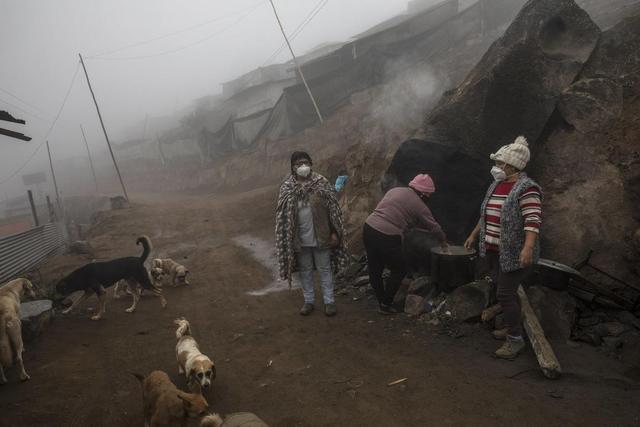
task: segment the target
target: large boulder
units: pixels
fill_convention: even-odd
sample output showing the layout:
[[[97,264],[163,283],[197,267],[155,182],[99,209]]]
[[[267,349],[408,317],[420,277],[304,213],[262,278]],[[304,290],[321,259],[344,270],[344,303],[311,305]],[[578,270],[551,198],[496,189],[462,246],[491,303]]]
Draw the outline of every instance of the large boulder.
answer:
[[[640,76],[637,71],[640,67],[640,15],[623,21],[603,34],[596,49],[574,83],[565,94],[558,106],[559,116],[549,123],[532,167],[534,175],[545,191],[544,212],[545,222],[542,235],[544,256],[570,265],[581,261],[590,249],[594,250],[593,264],[631,283],[640,282],[640,252],[633,249],[634,233],[640,226],[640,107],[637,100],[640,95]]]
[[[452,291],[446,300],[446,309],[450,311],[453,317],[456,321],[463,322],[474,321],[479,319],[483,310],[490,305],[491,293],[491,285],[488,281],[480,280],[459,287]]]
[[[488,171],[483,162],[471,157],[455,147],[419,139],[411,139],[402,143],[396,152],[385,174],[385,191],[395,186],[406,186],[417,174],[428,173],[434,180],[436,190],[427,203],[435,218],[443,228],[449,241],[462,242],[478,220],[479,207],[490,178]],[[425,256],[434,243],[428,233],[412,232],[409,236],[408,246],[404,249],[410,253],[410,260],[415,263],[418,258]]]
[[[565,291],[557,291],[545,287],[533,286],[527,289],[527,295],[530,303],[548,339],[563,342],[570,339],[575,324],[577,320],[577,305],[575,299]]]
[[[31,341],[37,337],[43,332],[53,319],[53,314],[52,301],[48,300],[36,300],[22,303],[20,308],[22,336],[25,342]]]
[[[484,159],[502,145],[512,142],[517,135],[525,135],[532,144],[535,152],[535,143],[556,107],[557,100],[565,89],[572,83],[595,48],[601,31],[585,11],[572,0],[532,0],[526,4],[501,38],[495,42],[461,85],[443,98],[438,105],[427,117],[425,123],[425,133],[428,140],[462,147],[468,153]]]

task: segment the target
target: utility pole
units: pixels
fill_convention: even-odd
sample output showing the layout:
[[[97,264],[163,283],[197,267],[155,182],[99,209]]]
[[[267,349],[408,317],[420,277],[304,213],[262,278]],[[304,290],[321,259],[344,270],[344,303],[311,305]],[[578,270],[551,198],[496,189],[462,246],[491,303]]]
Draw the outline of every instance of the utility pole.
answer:
[[[62,203],[61,202],[58,189],[57,182],[53,166],[52,160],[49,143],[47,139],[46,144],[48,155],[50,165],[50,169],[56,195],[56,202],[58,206],[58,208],[61,214],[61,216],[64,216],[63,213]]]
[[[297,60],[281,22],[276,10],[273,0],[269,0],[273,10],[279,26],[287,45],[291,54],[295,65],[308,94],[314,107],[318,117],[321,124],[323,123],[323,118],[321,114],[318,106],[314,98],[305,78],[303,74],[302,69]]]
[[[128,194],[115,158],[108,135],[104,124],[94,92],[92,88],[88,74],[81,54],[79,54],[80,61],[85,75],[87,80],[88,86],[94,102],[104,135],[108,146],[109,151],[121,185],[126,200],[129,201]]]
[[[98,193],[98,186],[97,179],[95,171],[90,152],[87,140],[82,125],[80,125],[80,127],[85,145],[86,148],[91,169],[94,180],[95,185],[96,193]]]

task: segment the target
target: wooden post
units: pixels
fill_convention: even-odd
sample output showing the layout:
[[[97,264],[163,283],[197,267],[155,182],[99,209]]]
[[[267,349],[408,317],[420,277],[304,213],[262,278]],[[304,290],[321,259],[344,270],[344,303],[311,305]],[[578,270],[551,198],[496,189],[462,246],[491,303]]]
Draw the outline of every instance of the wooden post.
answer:
[[[101,125],[108,147],[111,157],[119,179],[126,200],[129,201],[128,195],[118,166],[113,152],[107,132],[101,115],[97,101],[95,97],[85,65],[81,54],[79,54],[80,61],[84,71],[87,80],[88,86],[94,102]]]
[[[87,152],[88,158],[94,181],[96,192],[97,194],[98,192],[98,186],[97,179],[89,148],[87,140],[82,125],[80,125],[81,131],[85,145]]]
[[[281,31],[291,54],[295,65],[308,94],[321,124],[323,123],[323,118],[320,112],[319,108],[313,95],[308,85],[301,68],[295,55],[288,39],[276,10],[273,0],[269,0]]]
[[[34,219],[35,227],[39,227],[39,222],[33,197],[32,191],[28,189],[27,193],[32,213],[33,219]]]
[[[50,199],[49,195],[46,195],[46,201],[48,210],[49,220],[50,223],[54,223],[56,218],[55,217],[55,211]]]
[[[535,353],[539,364],[545,377],[552,379],[560,377],[562,370],[560,365],[551,346],[547,340],[538,319],[533,310],[530,304],[525,291],[520,284],[517,293],[520,300],[524,328]]]
[[[61,199],[60,198],[58,189],[57,182],[53,166],[50,148],[48,140],[47,139],[46,143],[49,161],[50,165],[50,169],[54,185],[54,187],[56,195],[56,201],[58,206],[59,212],[62,212],[64,217]]]
[[[158,135],[156,135],[157,147],[160,155],[160,159],[163,167],[167,166],[166,165],[166,159],[164,153],[162,149],[162,144],[160,139]]]

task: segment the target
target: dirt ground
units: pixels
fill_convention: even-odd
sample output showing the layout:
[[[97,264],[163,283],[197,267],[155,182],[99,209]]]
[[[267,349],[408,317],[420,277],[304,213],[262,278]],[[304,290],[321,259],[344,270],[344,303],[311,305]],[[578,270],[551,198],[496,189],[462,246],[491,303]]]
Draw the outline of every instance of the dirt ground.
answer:
[[[14,369],[9,371],[10,384],[0,387],[0,426],[143,426],[141,388],[130,372],[146,373],[158,369],[166,371],[180,388],[186,384],[177,373],[173,318],[187,316],[201,348],[215,359],[218,374],[210,401],[213,410],[223,413],[252,410],[272,426],[302,426],[533,425],[558,426],[579,425],[640,426],[640,387],[624,374],[626,366],[587,347],[558,352],[567,374],[560,380],[548,381],[539,373],[531,348],[515,362],[497,361],[490,356],[497,344],[481,326],[466,326],[453,336],[402,315],[390,318],[377,315],[372,297],[355,298],[355,293],[338,296],[338,317],[328,319],[319,310],[306,319],[296,313],[303,300],[299,290],[269,293],[263,296],[249,296],[248,291],[260,289],[272,282],[272,271],[232,239],[241,235],[272,241],[275,188],[271,187],[232,196],[135,196],[132,209],[108,212],[91,231],[90,239],[99,259],[140,253],[134,239],[142,233],[150,236],[154,244],[154,255],[171,256],[189,266],[192,286],[165,290],[169,305],[164,311],[155,297],[144,297],[133,315],[124,312],[130,298],[108,301],[106,316],[99,323],[88,319],[97,301],[91,298],[76,313],[66,316],[58,315],[45,334],[27,347],[24,364],[33,379],[20,385]],[[55,265],[69,265],[72,258],[59,257],[42,271],[53,271]],[[388,382],[407,377],[404,383],[389,387]]]

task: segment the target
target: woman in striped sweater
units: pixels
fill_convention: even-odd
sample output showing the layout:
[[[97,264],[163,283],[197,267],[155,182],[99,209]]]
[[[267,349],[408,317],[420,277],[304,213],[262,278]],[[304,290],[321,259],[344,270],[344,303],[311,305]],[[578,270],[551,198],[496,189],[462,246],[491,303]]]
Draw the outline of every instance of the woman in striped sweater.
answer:
[[[502,307],[507,328],[493,332],[494,338],[507,340],[503,346],[495,352],[496,358],[513,359],[524,349],[525,345],[522,337],[521,316],[521,309],[517,295],[517,288],[539,258],[539,233],[542,215],[542,188],[523,172],[530,156],[527,140],[521,135],[513,143],[502,147],[489,157],[496,162],[491,172],[495,180],[488,190],[481,208],[480,220],[465,243],[465,247],[470,248],[479,241],[480,256],[487,258],[492,272],[492,278],[497,284],[497,297]]]

